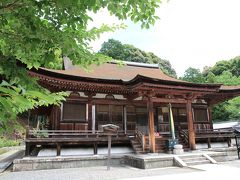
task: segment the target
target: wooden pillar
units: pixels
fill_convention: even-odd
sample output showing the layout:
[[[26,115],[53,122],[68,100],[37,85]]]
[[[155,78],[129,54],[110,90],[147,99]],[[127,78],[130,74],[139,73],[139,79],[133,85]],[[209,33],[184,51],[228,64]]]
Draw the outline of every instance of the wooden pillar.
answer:
[[[96,155],[97,154],[98,146],[97,142],[94,142],[94,155]]]
[[[92,105],[92,114],[91,112],[92,116],[92,132],[95,133],[96,127],[96,121],[95,118],[96,120],[95,115],[95,108],[96,110],[95,105]]]
[[[195,135],[193,123],[193,117],[192,108],[192,104],[191,100],[187,100],[186,108],[187,112],[188,129],[189,139],[188,137],[189,141],[189,146],[191,150],[195,150],[196,148],[195,139]]]
[[[148,97],[148,117],[149,133],[149,139],[150,151],[151,153],[155,153],[155,143],[154,128],[154,115],[153,104],[152,97]]]
[[[88,113],[87,111],[88,115],[88,119],[87,117],[88,121],[88,130],[92,130],[92,100],[88,100],[88,107],[87,105],[88,108],[87,109]]]
[[[29,156],[30,154],[30,143],[29,142],[25,142],[25,156]]]
[[[207,110],[208,120],[210,124],[210,128],[213,129],[212,116],[212,107],[209,105],[208,104]]]
[[[57,151],[57,156],[60,156],[61,152],[61,146],[58,142],[56,145]]]
[[[125,105],[123,110],[124,124],[124,133],[127,134],[127,109]]]
[[[211,139],[209,137],[207,140],[208,148],[211,148]]]

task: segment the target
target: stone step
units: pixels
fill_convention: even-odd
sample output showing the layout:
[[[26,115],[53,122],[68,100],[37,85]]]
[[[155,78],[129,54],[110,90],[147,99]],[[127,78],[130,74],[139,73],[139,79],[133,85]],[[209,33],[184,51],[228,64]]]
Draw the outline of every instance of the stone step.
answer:
[[[194,158],[203,157],[202,154],[191,154],[193,155],[189,154],[190,155],[183,155],[179,157],[183,160],[185,159]]]
[[[183,158],[181,159],[185,162],[189,162],[197,160],[201,161],[202,160],[206,160],[206,157],[200,156],[198,157],[193,157]]]
[[[187,162],[183,161],[187,164],[187,166],[199,165],[204,164],[208,164],[212,163],[208,160],[206,159],[204,160],[199,160],[198,162],[198,160]]]

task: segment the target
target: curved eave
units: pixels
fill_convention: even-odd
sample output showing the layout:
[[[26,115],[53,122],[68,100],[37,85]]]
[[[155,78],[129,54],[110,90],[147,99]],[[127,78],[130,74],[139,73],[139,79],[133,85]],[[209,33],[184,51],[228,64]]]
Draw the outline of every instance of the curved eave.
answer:
[[[136,77],[126,83],[133,85],[142,82],[148,82],[154,84],[161,84],[177,86],[183,86],[197,88],[203,88],[218,89],[223,85],[221,84],[206,84],[194,83],[183,81],[177,81],[179,80],[173,81],[160,79],[147,77],[146,76],[138,75]]]
[[[195,89],[199,88],[208,90],[218,91],[221,86],[221,84],[206,84],[192,83],[178,80],[174,81],[166,80],[162,79],[152,78],[140,75],[135,76],[134,78],[128,81],[124,81],[120,79],[103,79],[86,77],[70,75],[60,73],[45,69],[41,68],[37,69],[39,70],[30,70],[33,72],[39,75],[48,76],[52,78],[61,79],[65,81],[77,81],[93,83],[101,83],[115,85],[124,85],[129,88],[136,85],[140,83],[149,83],[157,85],[159,84],[164,85],[169,85],[175,87],[180,86],[187,87],[187,89],[191,88]]]
[[[240,85],[236,86],[224,86],[222,85],[219,91],[221,93],[236,93],[240,94]]]

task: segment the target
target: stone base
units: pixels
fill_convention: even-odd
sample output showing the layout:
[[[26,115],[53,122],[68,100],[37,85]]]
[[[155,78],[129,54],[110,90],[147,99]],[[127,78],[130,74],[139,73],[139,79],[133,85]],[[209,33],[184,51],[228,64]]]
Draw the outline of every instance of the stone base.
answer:
[[[173,154],[179,155],[184,153],[183,146],[180,144],[176,144],[175,146],[174,144]]]
[[[99,166],[106,166],[107,164],[107,156],[96,156],[82,157],[78,156],[74,157],[75,156],[69,157],[63,157],[59,156],[57,157],[46,157],[36,158],[26,157],[22,159],[18,159],[14,160],[13,172],[14,171],[29,171],[36,170],[53,169],[74,168],[88,167]],[[112,156],[110,162],[111,165],[119,165],[124,164],[124,160],[120,157],[116,156]]]

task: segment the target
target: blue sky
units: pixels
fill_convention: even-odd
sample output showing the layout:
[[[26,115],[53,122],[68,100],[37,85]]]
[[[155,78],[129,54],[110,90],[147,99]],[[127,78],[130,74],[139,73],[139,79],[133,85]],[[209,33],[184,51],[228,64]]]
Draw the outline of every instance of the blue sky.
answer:
[[[100,48],[102,43],[110,38],[113,38],[119,40],[125,44],[131,44],[145,51],[152,52],[161,58],[169,60],[180,77],[189,66],[201,69],[205,66],[213,66],[216,61],[233,58],[236,56],[240,55],[240,48],[239,44],[240,40],[240,0],[171,0],[169,1],[165,0],[161,5],[160,9],[157,10],[157,15],[161,18],[154,26],[147,30],[145,29],[141,29],[139,24],[135,24],[130,21],[123,21],[129,26],[124,30],[119,30],[113,33],[106,33],[98,40],[92,44],[94,51],[98,51]],[[104,9],[96,15],[96,20],[93,24],[97,26],[102,23],[106,23],[110,24],[115,23],[122,23],[114,17],[110,17]]]

